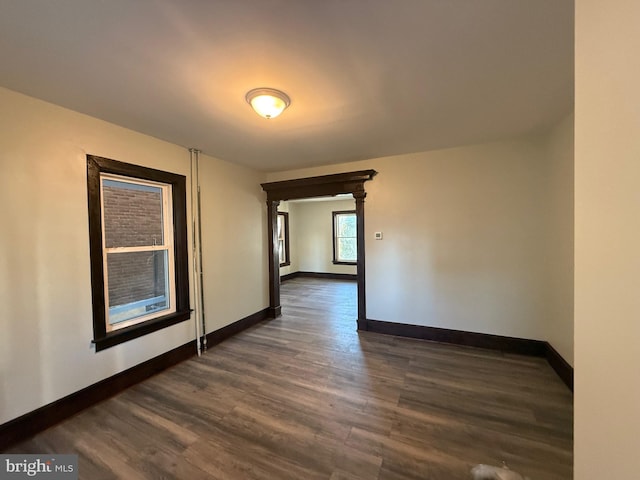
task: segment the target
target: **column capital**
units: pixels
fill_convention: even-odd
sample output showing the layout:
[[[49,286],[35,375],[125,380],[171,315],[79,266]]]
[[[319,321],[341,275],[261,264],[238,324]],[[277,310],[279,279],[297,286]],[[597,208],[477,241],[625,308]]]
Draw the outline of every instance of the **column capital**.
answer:
[[[357,191],[352,193],[353,196],[357,203],[358,202],[363,202],[366,196],[366,191],[362,190],[363,191]]]

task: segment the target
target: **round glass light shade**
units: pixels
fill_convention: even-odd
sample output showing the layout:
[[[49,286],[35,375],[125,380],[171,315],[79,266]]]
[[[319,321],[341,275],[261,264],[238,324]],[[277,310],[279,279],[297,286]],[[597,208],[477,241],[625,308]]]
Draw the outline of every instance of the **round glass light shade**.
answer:
[[[280,115],[290,104],[290,99],[285,93],[278,90],[266,88],[259,88],[251,90],[247,93],[246,98],[247,101],[258,114],[267,119],[271,119]]]

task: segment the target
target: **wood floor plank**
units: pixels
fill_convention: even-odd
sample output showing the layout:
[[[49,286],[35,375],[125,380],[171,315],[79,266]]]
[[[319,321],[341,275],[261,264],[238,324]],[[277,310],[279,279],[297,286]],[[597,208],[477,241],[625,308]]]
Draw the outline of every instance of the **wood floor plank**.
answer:
[[[356,282],[297,277],[281,285],[283,317],[256,325],[208,350],[204,356],[194,357],[95,406],[11,449],[8,453],[78,453],[80,479],[122,479],[319,480],[449,480],[470,478],[470,468],[476,463],[506,464],[533,480],[564,480],[573,478],[573,396],[543,359],[356,331]]]

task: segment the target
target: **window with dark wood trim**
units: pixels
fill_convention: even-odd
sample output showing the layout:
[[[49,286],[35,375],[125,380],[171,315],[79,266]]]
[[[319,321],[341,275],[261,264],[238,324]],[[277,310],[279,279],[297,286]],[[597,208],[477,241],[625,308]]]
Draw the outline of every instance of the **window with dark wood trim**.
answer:
[[[187,244],[186,207],[186,180],[185,176],[129,164],[87,154],[87,175],[94,342],[98,351],[190,319]]]
[[[278,212],[277,221],[278,243],[279,265],[281,267],[290,265],[289,229],[289,216],[288,212]]]
[[[333,220],[333,264],[357,265],[357,218],[355,209],[347,211],[336,211],[332,212]]]

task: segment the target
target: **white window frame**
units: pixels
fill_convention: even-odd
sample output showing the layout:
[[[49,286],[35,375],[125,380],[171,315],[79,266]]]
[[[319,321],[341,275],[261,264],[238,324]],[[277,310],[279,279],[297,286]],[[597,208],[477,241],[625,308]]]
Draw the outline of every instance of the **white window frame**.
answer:
[[[105,173],[100,174],[102,234],[105,307],[105,326],[107,333],[151,320],[169,314],[176,312],[176,301],[175,282],[171,281],[175,276],[174,245],[174,232],[172,202],[172,189],[170,184]],[[153,251],[166,251],[165,272],[165,292],[169,296],[167,308],[136,317],[129,320],[118,322],[113,325],[110,321],[110,311],[108,258],[108,254],[143,252],[150,252]],[[128,247],[106,247],[106,228],[104,202],[104,180],[109,180],[136,185],[160,188],[162,193],[162,201],[163,245],[155,245]]]

